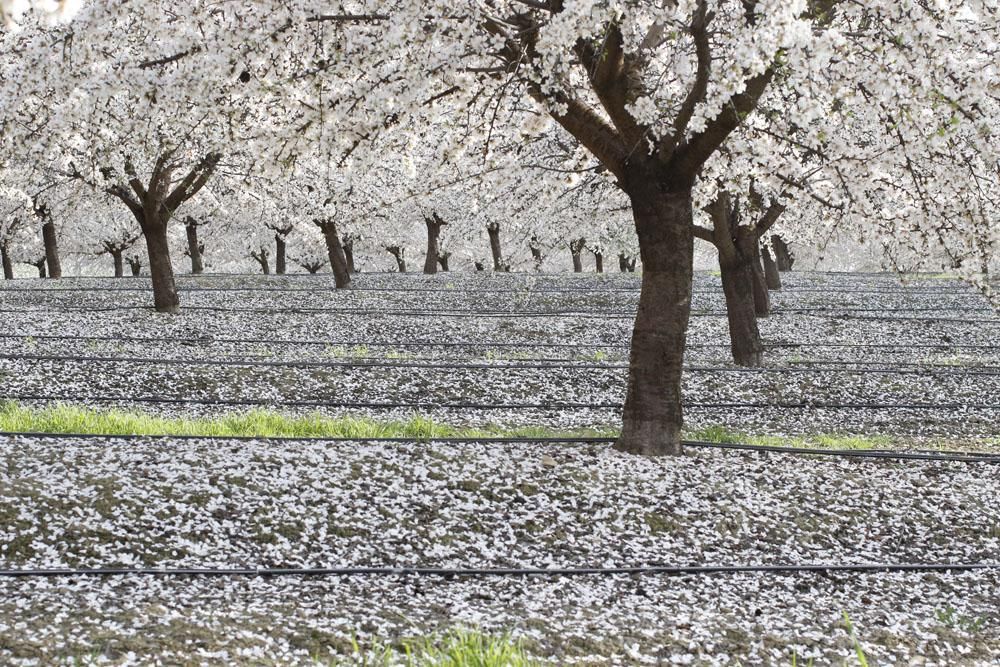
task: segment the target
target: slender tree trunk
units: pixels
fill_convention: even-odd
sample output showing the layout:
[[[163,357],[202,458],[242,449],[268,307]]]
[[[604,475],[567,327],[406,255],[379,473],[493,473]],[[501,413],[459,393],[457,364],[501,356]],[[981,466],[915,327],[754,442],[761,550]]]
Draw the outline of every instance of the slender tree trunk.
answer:
[[[777,265],[768,247],[762,247],[761,253],[763,262],[766,283],[769,290],[779,290],[782,288],[780,274]]]
[[[500,234],[500,224],[495,222],[487,225],[487,229],[494,269],[495,272],[504,272],[506,267],[503,260],[502,249]]]
[[[154,308],[159,312],[175,314],[179,312],[180,306],[179,296],[176,287],[173,269],[170,257],[166,222],[157,218],[155,213],[146,212],[146,222],[143,226],[143,232],[146,242],[150,273],[154,296]]]
[[[124,274],[123,250],[119,249],[114,249],[109,251],[113,259],[114,273],[114,278],[122,278]]]
[[[775,258],[778,269],[783,272],[793,270],[794,257],[790,252],[788,246],[780,236],[776,234],[771,236],[771,244],[775,252]]]
[[[2,264],[3,275],[5,280],[14,280],[13,265],[7,245],[0,245],[0,264]]]
[[[581,254],[586,242],[585,238],[581,238],[570,242],[569,246],[571,251],[574,272],[579,273],[583,272],[583,267]]]
[[[285,275],[287,270],[286,243],[284,237],[280,234],[276,234],[275,237],[276,248],[275,263],[275,273],[278,275]]]
[[[257,252],[251,251],[250,255],[259,265],[263,274],[270,275],[269,256],[266,247],[261,246]]]
[[[725,295],[732,356],[737,365],[755,367],[763,363],[763,349],[754,306],[752,269],[746,257],[732,249],[725,253],[720,249],[719,258],[723,290]]]
[[[541,272],[541,270],[544,259],[541,248],[536,236],[533,235],[529,243],[529,248],[531,252],[536,272]]]
[[[58,242],[56,230],[54,223],[50,221],[43,224],[42,229],[43,240],[49,277],[57,279],[62,277],[61,265],[58,248]]]
[[[444,222],[435,214],[431,217],[425,217],[425,221],[427,232],[427,252],[423,269],[423,273],[429,275],[437,274],[437,263],[440,252],[439,236]]]
[[[392,254],[396,261],[399,273],[406,273],[407,270],[405,258],[405,249],[401,246],[387,246],[386,249],[390,254]]]
[[[742,234],[739,241],[742,247],[742,252],[749,257],[752,274],[753,298],[756,313],[758,317],[766,317],[770,315],[770,298],[763,267],[761,260],[760,245],[755,235],[751,233]]]
[[[449,252],[439,253],[438,260],[442,272],[449,272],[449,260],[451,253]]]
[[[692,200],[690,191],[668,193],[661,190],[654,175],[638,169],[629,193],[644,266],[638,310],[634,326],[630,354],[630,368],[623,414],[623,428],[615,447],[621,451],[646,455],[680,454],[682,422],[681,383],[686,334],[691,304],[693,260]]]
[[[358,273],[355,263],[353,248],[354,239],[349,235],[341,237],[341,243],[346,260],[348,268],[350,274],[354,274]]]
[[[185,224],[188,247],[188,252],[191,260],[192,274],[202,274],[204,269],[201,248],[198,238],[197,225],[193,224]]]
[[[141,260],[137,256],[132,258],[128,258],[127,261],[129,265],[131,270],[132,276],[136,277],[141,275],[142,264]]]
[[[619,269],[622,274],[628,272],[628,258],[625,253],[619,253]]]
[[[603,253],[596,252],[594,253],[595,259],[595,267],[596,273],[604,273],[603,258]]]
[[[332,271],[335,279],[335,285],[339,290],[351,287],[351,274],[343,245],[334,221],[326,220],[319,224],[320,229],[324,236]]]
[[[38,261],[34,263],[38,271],[39,278],[47,278],[46,261],[44,257]]]
[[[474,263],[475,270],[476,272],[480,272],[485,271],[485,266],[482,262],[476,261]]]

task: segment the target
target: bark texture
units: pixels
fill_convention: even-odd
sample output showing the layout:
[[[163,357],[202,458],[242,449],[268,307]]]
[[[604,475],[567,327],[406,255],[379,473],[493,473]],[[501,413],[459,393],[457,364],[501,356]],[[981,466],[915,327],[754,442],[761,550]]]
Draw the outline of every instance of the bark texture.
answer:
[[[761,254],[763,262],[766,285],[769,290],[780,290],[782,286],[780,275],[777,265],[768,247],[762,247]]]
[[[570,242],[569,247],[571,252],[574,272],[579,273],[583,272],[582,252],[586,244],[586,238],[580,238]]]
[[[351,287],[351,274],[342,242],[335,221],[327,219],[325,220],[314,220],[323,234],[332,271],[334,275],[336,288],[345,289]]]
[[[644,266],[638,310],[633,330],[630,354],[630,369],[624,406],[622,432],[615,446],[622,451],[644,455],[680,454],[682,425],[681,384],[686,332],[690,311],[693,262],[692,203],[690,189],[679,192],[664,192],[649,173],[640,172],[629,179],[628,188]]]
[[[53,222],[49,221],[42,225],[42,232],[49,278],[62,278],[61,264],[58,247],[58,240],[55,226]]]
[[[122,278],[124,275],[124,264],[123,251],[118,249],[113,249],[108,252],[113,257],[114,278]]]
[[[779,271],[785,272],[793,270],[794,257],[790,251],[788,246],[785,242],[779,235],[776,234],[771,236],[771,244],[775,252],[775,260]]]
[[[2,265],[3,276],[5,280],[13,280],[14,278],[13,265],[7,245],[0,245],[0,265]]]
[[[154,297],[154,307],[158,312],[174,314],[178,313],[180,308],[180,302],[175,282],[172,264],[170,257],[166,221],[150,220],[143,230],[146,241],[149,264],[149,269],[153,287]]]
[[[188,254],[191,260],[191,273],[197,275],[204,272],[203,256],[204,245],[199,243],[198,234],[198,224],[189,218],[185,225],[188,250]]]
[[[503,257],[500,233],[501,227],[499,223],[494,222],[487,225],[487,229],[493,263],[494,272],[510,272],[510,265],[505,262]]]
[[[435,213],[424,217],[427,233],[427,246],[425,262],[423,269],[424,274],[432,275],[437,273],[438,258],[440,254],[440,235],[442,227],[447,223],[443,220]]]
[[[275,247],[275,273],[279,275],[285,275],[287,271],[287,245],[283,236],[276,233],[275,238],[276,249]]]

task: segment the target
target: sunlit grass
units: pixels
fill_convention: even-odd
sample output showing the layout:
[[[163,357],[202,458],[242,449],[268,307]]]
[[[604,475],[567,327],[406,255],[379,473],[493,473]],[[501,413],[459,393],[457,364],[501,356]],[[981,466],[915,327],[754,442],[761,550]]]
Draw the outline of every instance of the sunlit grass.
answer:
[[[763,446],[854,450],[892,449],[894,442],[890,436],[880,435],[867,435],[816,434],[802,436],[780,435],[755,435],[733,431],[721,426],[712,426],[690,432],[686,435],[690,440],[718,443],[736,443]]]
[[[507,428],[498,426],[471,428],[440,423],[422,415],[414,415],[404,420],[381,421],[366,417],[339,416],[333,417],[317,414],[292,416],[261,409],[218,416],[193,418],[161,417],[134,411],[104,410],[61,404],[40,408],[24,408],[13,402],[0,403],[0,431],[11,432],[65,434],[211,436],[221,437],[365,438],[403,438],[421,440],[436,438],[520,437],[533,438],[560,437],[612,437],[615,433],[609,429],[582,429],[560,430],[536,426]]]
[[[404,640],[399,648],[378,646],[366,652],[356,646],[356,654],[350,663],[336,664],[357,664],[370,666],[401,665],[408,667],[527,667],[541,664],[528,657],[520,643],[507,636],[492,636],[473,630],[455,629],[440,637],[423,638]]]

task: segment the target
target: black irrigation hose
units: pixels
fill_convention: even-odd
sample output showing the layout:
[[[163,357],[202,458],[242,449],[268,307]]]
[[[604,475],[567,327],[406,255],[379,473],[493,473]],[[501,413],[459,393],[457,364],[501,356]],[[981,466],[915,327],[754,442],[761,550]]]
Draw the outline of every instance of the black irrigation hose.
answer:
[[[616,441],[615,437],[573,436],[549,437],[500,437],[402,437],[244,436],[178,435],[115,435],[84,433],[0,432],[0,437],[23,437],[39,439],[61,439],[119,440],[130,442],[164,439],[187,441],[214,440],[248,442],[266,441],[287,443],[296,442],[409,444],[420,443],[463,444],[477,443],[492,444],[610,444]],[[808,455],[842,458],[930,461],[1000,464],[1000,454],[995,454],[967,451],[938,451],[918,450],[908,451],[877,449],[852,449],[818,448],[684,440],[682,446],[690,448],[730,450],[772,454]]]
[[[285,400],[197,398],[163,397],[109,396],[89,396],[83,397],[30,394],[0,396],[0,399],[12,401],[71,401],[85,403],[138,403],[184,405],[204,405],[325,408],[438,410],[443,409],[493,410],[570,410],[607,409],[621,411],[622,403],[501,403],[497,404],[463,403],[439,403],[361,402]],[[938,410],[943,411],[1000,410],[1000,402],[993,404],[955,403],[921,403],[899,404],[867,403],[747,402],[683,402],[684,407],[690,409],[792,409],[823,410]]]
[[[432,359],[426,361],[404,360],[388,360],[372,358],[333,361],[329,360],[193,359],[68,355],[6,354],[0,353],[0,360],[49,361],[77,363],[125,363],[147,365],[214,366],[232,367],[329,368],[405,368],[447,370],[462,370],[473,369],[493,371],[522,370],[559,370],[570,369],[593,370],[618,370],[630,368],[626,363],[593,363],[585,361],[564,363],[560,360],[548,363],[526,363],[522,360],[494,360],[498,363],[470,363],[442,362]],[[798,365],[791,367],[763,366],[759,367],[725,366],[688,366],[683,369],[690,373],[736,373],[740,374],[787,373],[836,373],[853,374],[999,376],[1000,369],[972,367],[950,364],[907,364],[909,368],[844,368],[848,365],[861,365],[862,361],[828,361],[789,362]],[[843,366],[836,368],[825,368],[822,364]]]
[[[644,566],[556,568],[525,568],[503,567],[481,568],[455,568],[406,566],[384,567],[282,568],[100,568],[10,569],[0,570],[0,577],[13,578],[119,577],[136,576],[207,577],[231,577],[238,576],[271,578],[285,576],[322,577],[384,577],[417,576],[447,578],[615,576],[665,575],[670,576],[732,574],[796,574],[934,572],[968,572],[1000,569],[1000,564],[982,563],[917,563],[865,564],[832,564],[701,566],[697,565],[681,566],[652,565]]]
[[[294,346],[365,347],[373,348],[392,347],[442,347],[446,348],[463,347],[487,349],[492,348],[536,349],[545,348],[580,349],[617,348],[626,349],[630,347],[628,343],[584,343],[485,341],[334,341],[255,338],[173,337],[100,336],[56,334],[0,334],[0,339],[73,340],[115,342],[177,342],[191,344],[260,344]],[[765,349],[792,348],[796,349],[827,348],[866,349],[937,349],[942,350],[961,349],[1000,350],[1000,344],[975,344],[944,342],[938,343],[799,343],[788,340],[764,344]],[[688,343],[686,349],[721,348],[730,348],[730,343]]]

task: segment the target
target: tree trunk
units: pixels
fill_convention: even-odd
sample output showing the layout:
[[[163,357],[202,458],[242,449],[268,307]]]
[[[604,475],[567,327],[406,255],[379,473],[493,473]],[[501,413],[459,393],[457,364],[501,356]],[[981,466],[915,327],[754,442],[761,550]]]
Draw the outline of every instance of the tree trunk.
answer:
[[[258,252],[251,251],[250,255],[259,265],[264,275],[270,275],[269,256],[266,247],[261,246]]]
[[[287,270],[286,246],[286,242],[284,238],[281,234],[276,234],[275,237],[276,248],[275,263],[275,273],[278,275],[285,275]]]
[[[197,225],[191,224],[186,224],[186,231],[188,247],[188,252],[191,260],[192,274],[202,274],[204,269],[202,255],[202,248],[199,243],[197,229]]]
[[[166,221],[151,219],[156,213],[146,212],[146,222],[143,226],[143,232],[146,242],[150,273],[154,296],[154,306],[157,312],[176,314],[180,309],[180,303],[175,281],[169,250]]]
[[[58,248],[58,241],[55,226],[53,222],[46,222],[42,227],[42,232],[49,278],[62,278],[61,265]]]
[[[389,253],[393,255],[396,261],[399,273],[406,273],[405,248],[398,246],[387,246],[386,249]]]
[[[541,248],[536,236],[533,235],[529,243],[529,247],[531,252],[536,272],[540,272],[541,270],[544,259]]]
[[[725,253],[720,249],[719,258],[723,290],[725,295],[732,356],[736,365],[753,367],[760,366],[763,361],[763,347],[758,327],[753,294],[753,278],[751,266],[746,257],[733,249]]]
[[[475,271],[480,272],[484,271],[485,270],[485,266],[482,262],[476,261],[474,263]]]
[[[439,254],[438,259],[442,272],[449,272],[449,259],[452,253],[447,252]]]
[[[14,280],[13,266],[8,249],[6,245],[0,245],[0,264],[2,264],[3,275],[5,280]]]
[[[507,268],[503,261],[501,240],[500,237],[500,223],[491,223],[487,225],[487,229],[493,262],[494,272],[503,272]]]
[[[603,253],[596,252],[594,253],[595,259],[595,267],[596,273],[604,273],[603,258]]]
[[[788,246],[779,235],[776,234],[771,236],[771,244],[774,249],[776,263],[779,271],[793,271],[794,256],[790,252]]]
[[[771,254],[770,249],[763,246],[761,251],[764,269],[764,274],[768,290],[781,290],[781,280],[777,265]]]
[[[628,256],[624,253],[619,253],[619,269],[622,274],[628,272],[629,265],[628,262]]]
[[[349,288],[351,284],[351,275],[344,248],[339,235],[335,221],[327,220],[318,224],[325,240],[332,271],[334,275],[336,288],[341,289]]]
[[[686,334],[691,304],[693,260],[692,200],[690,191],[668,193],[661,190],[654,175],[638,170],[635,183],[628,188],[644,266],[639,303],[631,342],[629,375],[623,413],[622,432],[615,446],[617,450],[644,455],[676,455],[682,452],[681,438],[682,418],[681,383]]]
[[[437,274],[437,263],[440,250],[439,239],[441,228],[445,224],[435,213],[430,217],[425,217],[425,222],[427,230],[427,252],[423,269],[423,273],[429,275]]]
[[[38,278],[47,278],[46,261],[44,257],[38,261],[32,264],[38,269]]]
[[[124,274],[123,250],[118,249],[109,251],[113,259],[114,273],[114,278],[122,278]]]
[[[141,271],[142,265],[141,261],[137,256],[132,258],[128,258],[127,261],[129,263],[132,275],[136,277],[141,275]]]
[[[581,254],[586,242],[585,238],[581,238],[570,242],[569,246],[571,251],[574,272],[579,273],[583,272],[583,268]]]
[[[353,245],[354,239],[349,235],[341,237],[341,243],[345,257],[349,272],[349,273],[354,274],[358,273],[355,263],[353,251]]]
[[[750,266],[752,273],[753,299],[756,313],[758,317],[766,317],[770,315],[770,299],[763,266],[761,260],[760,245],[756,235],[747,232],[740,240],[744,252],[750,259]]]

